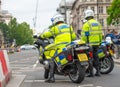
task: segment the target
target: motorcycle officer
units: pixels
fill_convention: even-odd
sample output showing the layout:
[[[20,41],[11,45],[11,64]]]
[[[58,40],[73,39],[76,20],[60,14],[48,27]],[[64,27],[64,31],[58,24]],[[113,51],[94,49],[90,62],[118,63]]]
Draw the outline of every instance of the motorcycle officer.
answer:
[[[99,69],[100,66],[99,59],[97,55],[97,51],[99,46],[102,41],[102,35],[103,37],[102,31],[102,27],[100,23],[94,19],[94,12],[92,10],[88,9],[84,12],[85,16],[86,21],[87,20],[83,25],[81,35],[81,39],[87,43],[89,42],[89,45],[92,46],[93,54],[93,66],[89,67],[91,68],[90,73],[88,76],[89,77],[93,77],[94,76],[93,67],[94,66],[96,70],[96,72],[95,76],[100,76],[100,67]],[[86,31],[89,35],[90,36],[86,36]]]
[[[47,31],[42,34],[41,34],[39,38],[44,39],[44,38],[48,38],[52,36],[54,37],[54,44],[58,44],[63,42],[67,42],[68,43],[75,39],[76,39],[76,35],[74,31],[73,33],[73,28],[64,22],[64,19],[62,15],[58,14],[56,15],[52,18],[53,26],[48,30],[50,31]],[[52,59],[50,62],[49,60],[50,72],[50,77],[44,82],[48,82],[51,83],[55,82],[54,74],[55,64],[55,63]],[[43,61],[45,60],[40,60]]]

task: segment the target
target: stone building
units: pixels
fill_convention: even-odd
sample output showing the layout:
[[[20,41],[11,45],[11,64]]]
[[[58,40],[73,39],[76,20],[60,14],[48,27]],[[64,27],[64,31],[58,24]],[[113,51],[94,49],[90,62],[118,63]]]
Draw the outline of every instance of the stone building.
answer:
[[[92,9],[94,11],[95,15],[95,19],[99,21],[102,25],[103,27],[104,33],[106,33],[106,30],[109,29],[116,29],[116,27],[111,25],[112,26],[108,26],[107,23],[107,17],[108,17],[107,13],[107,9],[111,4],[112,0],[75,0],[72,6],[71,13],[71,22],[70,22],[73,26],[75,30],[80,29],[82,29],[83,22],[84,16],[84,11],[87,9]]]
[[[65,22],[69,24],[70,24],[71,10],[73,3],[75,0],[61,0],[61,1],[58,8],[57,7],[57,12],[63,15],[65,19]]]
[[[77,29],[81,30],[83,25],[84,13],[85,10],[88,9],[92,9],[94,11],[95,15],[95,19],[99,21],[102,25],[103,27],[104,33],[106,33],[106,30],[109,29],[113,30],[114,29],[119,29],[119,26],[111,26],[113,25],[109,26],[107,24],[107,17],[108,17],[107,13],[107,9],[111,4],[112,0],[67,0],[67,3],[66,1],[65,3],[66,0],[61,0],[61,2],[58,9],[56,10],[63,15],[64,15],[65,19],[69,21],[66,21],[67,23],[72,25],[75,31],[79,30]],[[68,12],[69,10],[69,14]]]

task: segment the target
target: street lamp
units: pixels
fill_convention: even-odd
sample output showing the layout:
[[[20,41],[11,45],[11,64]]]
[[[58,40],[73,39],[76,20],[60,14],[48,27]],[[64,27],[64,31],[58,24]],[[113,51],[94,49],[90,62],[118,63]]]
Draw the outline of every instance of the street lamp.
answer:
[[[99,20],[99,8],[98,10],[99,6],[98,8],[99,4],[98,6],[98,0],[96,1],[97,9],[97,20]]]
[[[64,3],[65,7],[64,5],[65,13],[65,23],[67,23],[67,9],[66,0],[64,0]]]

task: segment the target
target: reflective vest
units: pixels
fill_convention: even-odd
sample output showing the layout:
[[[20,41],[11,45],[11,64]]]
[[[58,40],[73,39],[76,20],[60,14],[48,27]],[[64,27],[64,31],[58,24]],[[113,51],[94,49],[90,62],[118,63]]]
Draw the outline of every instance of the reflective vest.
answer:
[[[102,28],[100,24],[100,23],[93,19],[91,19],[87,21],[83,26],[81,34],[81,39],[87,43],[87,35],[86,37],[85,32],[89,32],[88,40],[89,40],[90,45],[100,45],[100,44],[102,41],[102,34],[103,36],[102,32]]]
[[[75,39],[76,39],[76,35],[74,31],[73,33],[73,28],[66,24],[62,23],[63,24],[59,24],[55,26],[53,26],[50,30],[46,32],[41,35],[42,38],[48,38],[52,36],[54,36],[54,44],[51,44],[45,47],[46,51],[43,53],[45,54],[47,59],[49,59],[53,57],[53,56],[58,54],[61,53],[66,46],[65,44],[61,44],[62,43],[68,43]],[[65,56],[65,55],[62,54],[58,56],[55,58],[55,62],[56,61],[58,65],[63,65],[69,62],[67,60]],[[58,44],[60,45],[54,46],[57,44]],[[57,49],[58,47],[59,49],[60,50]]]
[[[55,26],[54,26],[48,31],[46,32],[41,35],[42,38],[48,38],[52,36],[54,36],[54,43],[57,44],[64,42],[70,42],[76,38],[76,35],[74,31],[73,33],[73,28],[66,24],[62,23],[63,24],[59,24]]]

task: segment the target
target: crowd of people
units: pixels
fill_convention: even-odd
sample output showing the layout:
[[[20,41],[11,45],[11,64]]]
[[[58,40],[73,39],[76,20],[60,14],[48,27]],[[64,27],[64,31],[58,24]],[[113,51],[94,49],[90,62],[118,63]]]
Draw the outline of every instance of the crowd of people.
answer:
[[[108,37],[110,37],[115,47],[115,54],[116,52],[115,58],[119,58],[120,56],[120,35],[117,31],[108,29],[107,34],[106,33],[105,38]]]

